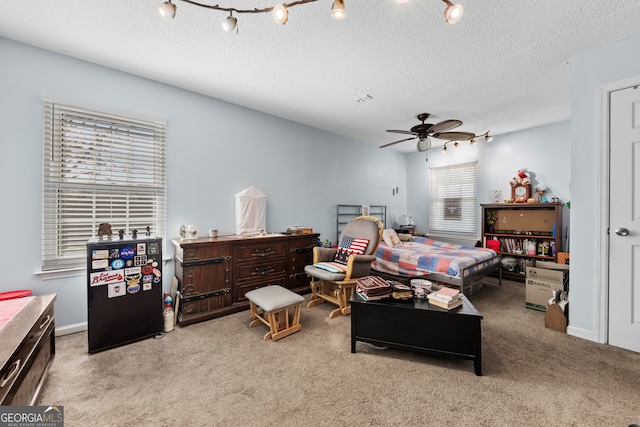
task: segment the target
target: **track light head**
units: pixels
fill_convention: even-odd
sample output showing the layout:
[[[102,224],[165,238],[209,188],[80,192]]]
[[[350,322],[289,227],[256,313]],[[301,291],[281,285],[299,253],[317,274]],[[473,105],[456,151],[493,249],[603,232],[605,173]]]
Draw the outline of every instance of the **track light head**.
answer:
[[[342,20],[347,17],[346,16],[344,1],[345,0],[334,0],[330,14],[331,17],[335,20]]]
[[[171,3],[171,1],[170,0],[165,2],[158,5],[158,10],[161,16],[167,20],[169,20],[175,17],[176,12],[177,8],[175,4]]]
[[[273,7],[272,14],[274,21],[282,25],[286,24],[288,20],[288,11],[285,5],[283,4],[278,4]]]
[[[460,4],[455,4],[457,5],[452,4],[450,0],[441,0],[447,4],[444,14],[446,21],[450,24],[454,24],[460,21],[464,10],[463,6]]]
[[[470,141],[470,145],[472,145],[472,146],[476,144],[477,141],[476,138],[472,138]]]
[[[237,32],[237,19],[231,15],[230,14],[223,22],[222,20],[222,25],[223,29],[227,32],[232,32],[235,28]]]
[[[490,136],[487,131],[487,134],[485,134],[485,138],[486,142],[491,142],[493,140],[493,136]]]

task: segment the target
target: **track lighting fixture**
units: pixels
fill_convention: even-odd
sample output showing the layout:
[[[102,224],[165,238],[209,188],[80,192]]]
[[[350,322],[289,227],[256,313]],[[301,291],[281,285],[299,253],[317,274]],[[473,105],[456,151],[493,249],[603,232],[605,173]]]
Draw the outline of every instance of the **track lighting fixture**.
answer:
[[[288,19],[288,9],[294,6],[315,2],[320,0],[296,0],[289,3],[276,4],[275,6],[265,8],[241,9],[230,7],[224,7],[217,5],[211,5],[192,0],[180,0],[192,5],[201,7],[230,13],[223,23],[223,28],[229,32],[237,28],[237,19],[230,14],[234,12],[239,13],[266,13],[271,12],[274,21],[281,25],[287,24]],[[443,0],[447,5],[444,13],[446,21],[451,24],[458,22],[461,18],[463,11],[463,6],[459,4],[454,5],[448,0]],[[168,20],[175,17],[177,9],[176,5],[170,0],[168,0],[158,5],[158,10],[161,16]],[[345,5],[345,0],[333,0],[330,16],[335,20],[342,20],[346,18]],[[403,5],[410,0],[395,0],[398,4]]]
[[[275,22],[276,22],[282,25],[286,24],[288,20],[288,11],[285,5],[283,4],[279,4],[275,6],[274,5],[272,12],[272,16]]]
[[[476,138],[484,138],[487,143],[492,141],[493,140],[493,136],[489,135],[490,130],[484,133],[485,134],[476,135]],[[475,141],[475,138],[474,139]]]
[[[457,23],[461,19],[463,12],[464,7],[460,4],[455,4],[457,5],[452,4],[450,0],[441,0],[447,4],[444,14],[446,20],[449,24],[453,24]]]
[[[170,0],[165,2],[158,5],[158,10],[161,16],[168,20],[174,18],[176,13],[176,5],[174,5]]]
[[[232,32],[235,28],[237,34],[237,19],[230,14],[223,22],[222,20],[222,25],[223,29],[227,32]]]
[[[477,141],[476,138],[472,138],[470,141],[470,145],[472,145],[472,146],[476,144]]]
[[[335,20],[343,20],[346,16],[345,9],[344,0],[334,0],[330,14],[331,17]]]

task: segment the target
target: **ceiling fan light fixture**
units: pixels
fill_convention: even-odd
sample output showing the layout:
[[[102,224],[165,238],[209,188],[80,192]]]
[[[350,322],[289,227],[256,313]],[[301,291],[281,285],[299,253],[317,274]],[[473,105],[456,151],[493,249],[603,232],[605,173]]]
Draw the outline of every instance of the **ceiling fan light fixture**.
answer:
[[[470,141],[470,145],[472,145],[472,146],[476,144],[477,141],[476,138],[472,138]]]
[[[235,28],[237,31],[237,19],[231,15],[226,18],[226,19],[222,21],[222,25],[223,29],[227,32],[232,32]]]
[[[331,17],[335,20],[342,20],[347,17],[346,16],[344,1],[345,0],[334,0],[330,14]]]
[[[283,4],[279,4],[274,6],[272,12],[272,16],[275,22],[282,25],[286,24],[288,20],[288,11],[285,5]]]
[[[431,147],[432,146],[431,141],[428,137],[424,137],[424,138],[419,139],[416,146],[417,151],[422,152],[428,151]]]
[[[158,10],[161,16],[167,20],[169,20],[175,17],[176,12],[177,8],[175,4],[171,3],[171,1],[170,0],[165,2],[158,5]]]
[[[442,153],[446,153],[447,151],[447,149],[446,144],[445,144],[442,149],[442,151],[441,149]]]
[[[493,140],[493,136],[491,136],[487,133],[485,136],[485,140],[487,143],[492,141]]]
[[[463,6],[460,4],[452,4],[450,0],[441,0],[447,4],[447,6],[444,12],[444,15],[447,23],[452,24],[459,22],[463,14],[464,10]]]
[[[459,146],[459,142],[457,141],[454,142],[454,147],[458,148],[457,147]]]

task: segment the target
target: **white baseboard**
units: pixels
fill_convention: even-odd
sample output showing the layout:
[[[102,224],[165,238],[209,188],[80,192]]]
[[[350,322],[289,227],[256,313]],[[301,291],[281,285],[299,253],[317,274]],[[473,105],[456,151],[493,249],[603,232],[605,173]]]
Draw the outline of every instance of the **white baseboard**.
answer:
[[[85,331],[88,329],[88,323],[86,322],[79,323],[70,325],[62,327],[56,327],[55,332],[55,336],[62,336]]]
[[[587,340],[595,342],[603,343],[598,340],[597,336],[594,331],[591,331],[575,327],[569,325],[567,328],[567,334],[573,336]]]

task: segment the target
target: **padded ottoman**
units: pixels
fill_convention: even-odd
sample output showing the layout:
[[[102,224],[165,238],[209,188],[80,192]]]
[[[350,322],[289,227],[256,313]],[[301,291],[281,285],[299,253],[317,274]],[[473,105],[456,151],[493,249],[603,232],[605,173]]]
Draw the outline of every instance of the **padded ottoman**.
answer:
[[[304,297],[282,287],[278,285],[271,285],[250,291],[245,294],[250,303],[251,315],[249,327],[253,327],[261,323],[269,326],[270,330],[263,338],[264,341],[271,339],[276,340],[301,330],[300,317],[300,304],[304,301]]]

